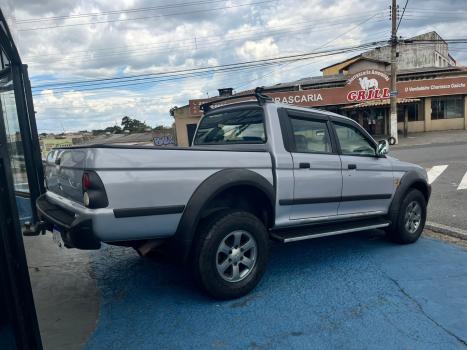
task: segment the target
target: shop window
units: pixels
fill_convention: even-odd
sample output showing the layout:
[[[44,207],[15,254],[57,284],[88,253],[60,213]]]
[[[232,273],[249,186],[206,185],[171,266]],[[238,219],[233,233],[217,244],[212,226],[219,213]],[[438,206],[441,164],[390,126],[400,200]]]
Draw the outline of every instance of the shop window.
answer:
[[[407,109],[408,113],[408,120],[409,122],[418,121],[423,121],[424,119],[424,115],[419,113],[419,104],[408,104],[406,105],[398,105],[397,112],[397,118],[398,122],[404,122],[404,117],[405,109]]]
[[[436,97],[432,98],[431,103],[431,119],[434,120],[445,119],[460,118],[464,118],[464,100],[463,96],[445,96],[443,97]]]

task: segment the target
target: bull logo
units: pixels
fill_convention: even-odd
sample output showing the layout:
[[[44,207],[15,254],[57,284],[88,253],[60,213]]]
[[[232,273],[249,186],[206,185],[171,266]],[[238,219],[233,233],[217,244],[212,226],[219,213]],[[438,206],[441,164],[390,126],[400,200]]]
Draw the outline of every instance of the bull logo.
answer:
[[[347,101],[357,102],[370,100],[381,99],[385,99],[389,98],[389,88],[379,88],[379,84],[377,79],[365,77],[359,77],[359,83],[361,90],[352,90],[347,93]]]
[[[362,77],[364,78],[359,78],[359,82],[362,90],[366,90],[367,91],[371,89],[375,89],[376,91],[379,87],[378,82],[375,78],[370,79],[367,77]]]

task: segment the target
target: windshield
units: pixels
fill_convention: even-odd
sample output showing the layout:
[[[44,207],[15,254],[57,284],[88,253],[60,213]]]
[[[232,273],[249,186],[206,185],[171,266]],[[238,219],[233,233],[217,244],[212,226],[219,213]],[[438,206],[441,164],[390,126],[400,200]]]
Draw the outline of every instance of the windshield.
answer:
[[[242,143],[264,143],[266,140],[263,113],[261,109],[256,108],[254,109],[246,109],[229,111],[217,113],[205,116],[201,121],[198,127],[194,142],[194,145],[219,144]]]

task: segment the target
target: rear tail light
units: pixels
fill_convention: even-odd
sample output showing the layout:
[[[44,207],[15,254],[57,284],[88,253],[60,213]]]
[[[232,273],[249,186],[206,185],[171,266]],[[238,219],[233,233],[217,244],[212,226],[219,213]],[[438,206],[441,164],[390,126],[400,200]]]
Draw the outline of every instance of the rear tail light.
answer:
[[[83,191],[87,191],[91,186],[91,181],[89,173],[85,172],[84,171],[82,178],[82,183]]]
[[[106,193],[105,188],[99,176],[93,171],[85,171],[82,176],[83,203],[86,207],[94,209],[99,208],[103,208],[108,206],[108,199]]]

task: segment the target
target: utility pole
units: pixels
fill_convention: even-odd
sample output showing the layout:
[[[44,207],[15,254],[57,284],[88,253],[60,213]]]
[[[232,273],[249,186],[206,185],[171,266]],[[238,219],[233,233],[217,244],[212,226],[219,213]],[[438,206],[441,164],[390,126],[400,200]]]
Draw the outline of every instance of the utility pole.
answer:
[[[395,139],[395,144],[399,143],[398,142],[397,125],[397,92],[396,88],[397,72],[397,0],[392,0],[391,13],[392,28],[391,33],[391,59],[390,92],[390,136]]]

